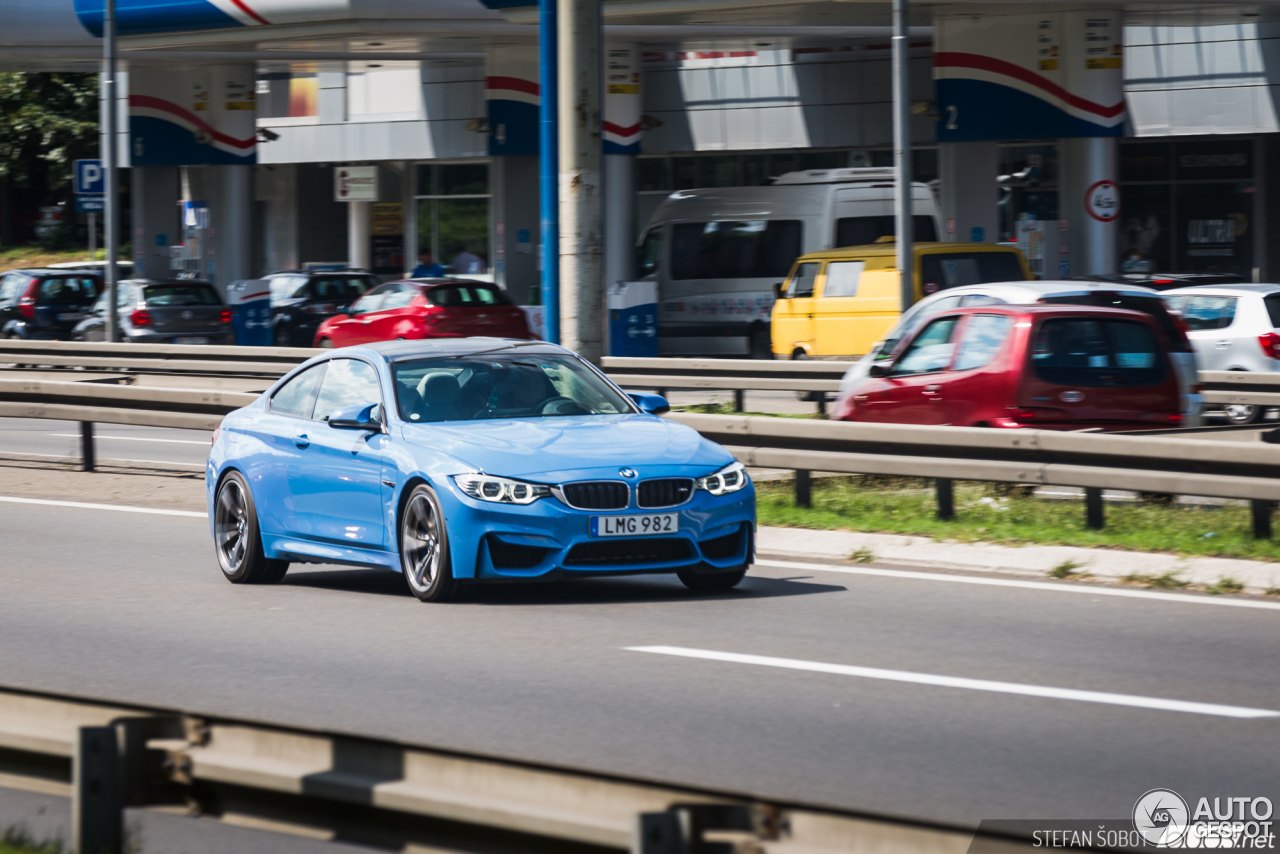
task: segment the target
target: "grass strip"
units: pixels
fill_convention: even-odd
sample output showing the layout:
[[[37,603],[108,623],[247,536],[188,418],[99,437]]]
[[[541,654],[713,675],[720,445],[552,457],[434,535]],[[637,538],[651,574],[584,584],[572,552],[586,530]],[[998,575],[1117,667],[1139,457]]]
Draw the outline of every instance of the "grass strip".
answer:
[[[1173,504],[1158,496],[1130,504],[1107,504],[1105,528],[1099,532],[1086,528],[1083,500],[1033,498],[1025,487],[965,482],[955,482],[956,518],[946,521],[937,519],[932,480],[881,476],[848,476],[813,480],[811,509],[796,507],[792,481],[757,482],[759,523],[763,525],[925,536],[939,541],[984,542],[1006,545],[1043,544],[1112,548],[1190,556],[1211,556],[1280,561],[1280,542],[1252,539],[1250,509],[1247,505],[1203,506]],[[1060,578],[1075,576],[1078,566],[1062,566]],[[1176,580],[1160,579],[1158,587]],[[1229,580],[1219,592],[1229,592]]]

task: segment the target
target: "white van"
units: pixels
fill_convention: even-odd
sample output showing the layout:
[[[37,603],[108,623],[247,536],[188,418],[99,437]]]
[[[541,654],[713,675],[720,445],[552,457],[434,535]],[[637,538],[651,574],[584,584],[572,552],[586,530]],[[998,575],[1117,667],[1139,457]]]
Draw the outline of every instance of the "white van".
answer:
[[[769,322],[773,299],[772,285],[784,281],[796,257],[822,249],[869,244],[894,233],[894,168],[842,168],[786,173],[767,186],[684,190],[673,193],[658,207],[638,242],[638,275],[641,280],[657,282],[660,307],[660,353],[665,356],[746,356],[771,359]],[[940,233],[937,208],[932,193],[926,184],[913,184],[914,240],[937,241]]]

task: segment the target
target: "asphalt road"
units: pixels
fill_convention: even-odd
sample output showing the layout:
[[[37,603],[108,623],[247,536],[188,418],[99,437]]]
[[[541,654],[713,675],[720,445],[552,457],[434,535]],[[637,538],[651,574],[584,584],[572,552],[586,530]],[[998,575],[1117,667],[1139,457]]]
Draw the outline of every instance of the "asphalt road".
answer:
[[[206,431],[185,430],[106,424],[97,424],[95,428],[95,446],[98,459],[146,463],[152,465],[174,464],[181,468],[201,468],[208,457],[211,434]],[[40,459],[79,459],[81,454],[80,423],[40,419],[0,418],[0,457],[10,455]],[[0,495],[4,491],[0,479]]]
[[[1264,795],[1279,803],[1280,717],[1246,718],[1165,710],[1168,699],[1279,711],[1280,610],[1210,607],[1201,604],[863,575],[785,566],[757,568],[732,595],[697,598],[669,578],[592,579],[554,585],[488,587],[472,603],[424,605],[410,597],[396,574],[296,566],[279,587],[245,588],[225,583],[217,569],[204,519],[0,502],[7,548],[0,569],[0,684],[164,705],[391,737],[430,745],[971,826],[986,818],[1125,818],[1140,795],[1155,787],[1171,787],[1186,798]],[[1031,697],[934,676],[1140,696],[1139,707],[1064,699],[1062,689]],[[709,660],[631,650],[663,645],[714,654]],[[736,655],[785,658],[802,665],[728,660]]]

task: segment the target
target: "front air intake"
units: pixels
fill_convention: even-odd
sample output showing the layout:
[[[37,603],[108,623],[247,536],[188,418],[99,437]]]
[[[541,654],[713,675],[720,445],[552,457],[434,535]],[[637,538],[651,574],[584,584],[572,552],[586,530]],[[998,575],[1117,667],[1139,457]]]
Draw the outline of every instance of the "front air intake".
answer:
[[[628,484],[618,481],[588,481],[566,484],[560,487],[561,496],[565,503],[574,508],[588,510],[613,510],[626,509],[630,502],[630,490]]]

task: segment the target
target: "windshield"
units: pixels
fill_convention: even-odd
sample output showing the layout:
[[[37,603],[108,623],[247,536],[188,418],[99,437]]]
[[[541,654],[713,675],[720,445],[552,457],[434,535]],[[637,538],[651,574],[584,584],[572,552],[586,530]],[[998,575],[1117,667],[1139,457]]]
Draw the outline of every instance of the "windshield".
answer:
[[[397,400],[401,419],[417,423],[559,416],[634,413],[629,401],[579,359],[568,355],[495,353],[453,358],[431,358],[394,364]]]

